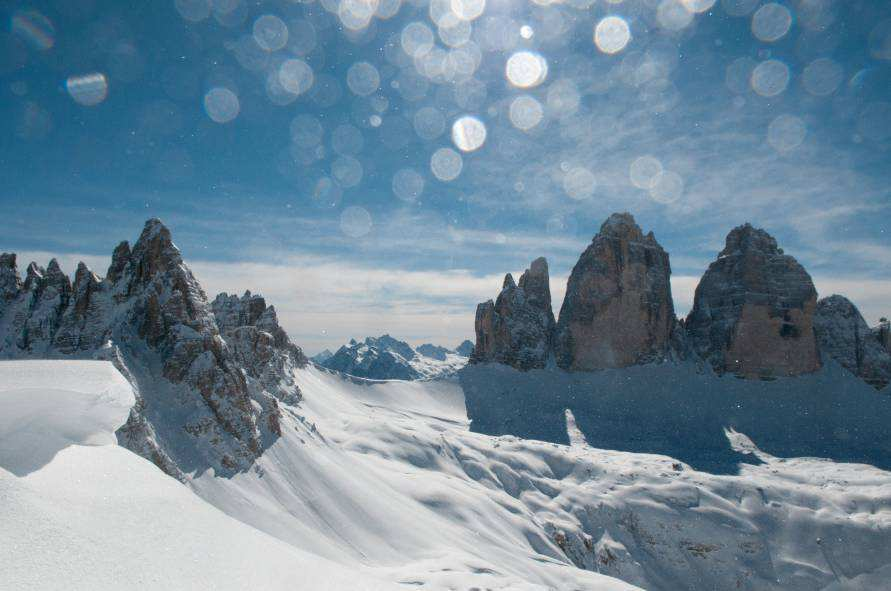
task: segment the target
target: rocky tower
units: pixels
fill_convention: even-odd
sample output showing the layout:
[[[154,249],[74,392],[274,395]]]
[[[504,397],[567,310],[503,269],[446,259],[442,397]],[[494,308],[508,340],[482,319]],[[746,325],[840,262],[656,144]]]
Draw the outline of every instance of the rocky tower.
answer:
[[[720,373],[731,372],[743,377],[760,378],[797,375],[815,371],[821,366],[813,326],[813,318],[816,305],[816,291],[810,276],[794,258],[784,254],[773,237],[763,230],[745,224],[732,230],[727,237],[725,247],[708,269],[696,289],[693,307],[685,323],[694,349]]]
[[[491,300],[478,305],[475,324],[476,342],[470,359],[470,363],[500,362],[522,370],[545,367],[551,354],[555,324],[551,303],[547,261],[538,257],[522,275],[517,285],[510,274],[506,275],[501,292],[495,302]]]
[[[221,474],[244,469],[280,435],[278,400],[290,401],[300,394],[295,385],[288,384],[290,366],[304,363],[303,356],[278,326],[273,309],[254,304],[257,317],[247,314],[244,320],[264,335],[251,340],[237,329],[242,317],[224,322],[226,337],[222,334],[207,298],[173,243],[168,229],[157,219],[148,220],[132,251],[126,241],[116,247],[106,279],[101,279],[80,263],[73,286],[54,260],[45,270],[32,263],[23,282],[18,281],[14,255],[2,255],[0,268],[0,357],[39,357],[69,355],[112,360],[133,385],[137,401],[126,424],[118,432],[119,441],[176,477],[210,468]],[[289,367],[277,362],[288,358]]]
[[[817,304],[814,319],[814,328],[822,355],[827,355],[877,389],[884,388],[891,380],[891,356],[875,338],[856,306],[845,297],[837,295],[821,299]]]
[[[873,334],[885,351],[891,354],[891,324],[888,320],[883,318],[880,322],[879,325],[872,330]]]
[[[675,319],[671,293],[669,256],[658,243],[652,233],[644,235],[630,213],[615,213],[608,218],[574,267],[568,281],[566,295],[560,312],[555,342],[557,364],[565,369],[582,371],[622,367],[661,359],[668,353]]]

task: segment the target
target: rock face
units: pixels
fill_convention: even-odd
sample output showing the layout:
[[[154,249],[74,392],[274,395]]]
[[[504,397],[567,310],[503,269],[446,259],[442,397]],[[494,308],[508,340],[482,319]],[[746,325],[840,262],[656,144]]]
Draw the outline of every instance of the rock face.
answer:
[[[290,368],[306,363],[302,354],[278,326],[274,311],[254,295],[222,307],[220,325],[200,285],[186,266],[167,229],[157,218],[148,221],[132,250],[126,241],[116,247],[106,278],[101,279],[80,263],[73,286],[54,259],[45,270],[31,263],[24,282],[19,282],[14,254],[0,257],[0,357],[54,357],[68,355],[112,360],[133,385],[137,400],[127,423],[117,432],[120,443],[149,459],[175,477],[212,468],[221,474],[246,469],[254,459],[280,435],[278,400],[293,402],[300,392],[290,379]]]
[[[506,275],[501,292],[495,301],[490,300],[477,306],[475,326],[476,342],[470,359],[470,363],[496,362],[506,364],[522,370],[545,367],[551,355],[555,322],[551,304],[548,268],[545,258],[537,258],[521,276],[519,284],[515,283],[511,274]]]
[[[676,324],[671,293],[669,256],[658,243],[651,232],[645,235],[629,213],[616,213],[604,222],[600,230],[574,267],[568,281],[566,295],[560,312],[555,341],[556,361],[560,368],[583,371],[624,367],[658,360],[669,354],[672,332]]]
[[[260,388],[272,393],[280,400],[293,404],[299,401],[299,389],[293,379],[293,369],[305,365],[307,360],[301,349],[292,343],[285,332],[280,326],[273,306],[267,306],[264,297],[246,292],[241,298],[224,293],[217,295],[211,306],[219,330],[238,362],[245,371],[248,381],[257,380]]]
[[[872,329],[873,335],[887,353],[891,354],[891,323],[887,320],[883,318],[878,326]]]
[[[883,389],[891,380],[891,356],[874,336],[856,306],[845,297],[837,295],[821,299],[817,304],[814,319],[814,328],[822,355],[827,355],[877,389]]]
[[[731,372],[747,378],[767,378],[798,375],[815,371],[821,366],[813,326],[813,319],[816,306],[816,291],[810,276],[794,258],[784,254],[773,237],[763,230],[745,224],[732,230],[727,237],[725,248],[708,268],[696,290],[693,307],[686,321],[687,331],[695,351],[711,363],[718,373]]]

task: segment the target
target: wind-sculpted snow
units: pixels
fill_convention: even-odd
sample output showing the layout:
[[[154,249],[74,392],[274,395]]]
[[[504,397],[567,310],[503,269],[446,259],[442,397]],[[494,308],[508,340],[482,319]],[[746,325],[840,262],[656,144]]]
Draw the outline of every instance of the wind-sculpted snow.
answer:
[[[91,361],[10,361],[0,363],[0,590],[38,589],[75,591],[168,590],[209,589],[239,591],[246,589],[278,591],[305,589],[339,591],[385,591],[399,588],[375,577],[368,569],[337,564],[279,541],[220,512],[144,459],[117,445],[114,432],[124,422],[135,398],[127,382],[110,363]]]
[[[535,591],[609,591],[616,590],[685,591],[736,589],[779,591],[881,590],[891,572],[891,474],[869,466],[814,459],[779,459],[756,447],[744,433],[727,429],[725,440],[762,463],[741,465],[740,475],[711,475],[672,457],[598,449],[579,412],[562,413],[563,429],[572,428],[572,446],[469,432],[462,389],[456,381],[372,382],[347,378],[308,366],[294,373],[304,396],[297,405],[282,403],[282,436],[247,470],[222,479],[208,472],[185,480],[197,496],[144,460],[121,448],[68,446],[45,465],[22,479],[0,468],[0,547],[5,550],[0,588],[132,589],[392,589]],[[74,384],[73,373],[57,373],[50,363],[41,372],[67,382],[71,390],[91,391]],[[533,377],[547,372],[504,371],[495,376],[511,387],[511,374]],[[68,424],[87,418],[67,415]],[[490,370],[482,365],[465,371]]]
[[[508,435],[567,444],[564,411],[570,409],[590,445],[599,448],[670,455],[700,469],[718,473],[737,473],[739,462],[758,462],[757,457],[743,455],[731,448],[723,434],[727,427],[746,434],[765,452],[782,457],[813,456],[848,462],[866,463],[891,470],[891,396],[877,395],[874,389],[834,363],[815,374],[766,382],[719,376],[686,363],[669,363],[589,373],[542,370],[525,374],[500,365],[468,366],[459,374],[473,431],[495,435]]]
[[[56,454],[70,445],[110,445],[115,443],[113,432],[125,422],[135,399],[130,385],[110,363],[99,361],[0,361],[0,467],[18,476],[23,476],[41,468],[52,460]]]
[[[469,432],[460,385],[444,381],[402,382],[352,381],[309,367],[296,373],[305,397],[298,408],[286,407],[282,440],[257,462],[256,473],[242,473],[231,479],[200,478],[192,484],[203,497],[241,519],[301,548],[310,548],[336,560],[361,559],[393,580],[431,589],[609,589],[609,580],[592,578],[583,570],[600,572],[653,591],[728,589],[813,591],[819,589],[874,589],[868,585],[891,571],[891,474],[871,467],[813,459],[779,459],[757,449],[742,434],[730,432],[737,457],[752,457],[759,465],[743,464],[738,475],[711,475],[670,456],[598,450],[589,430],[571,446]],[[510,375],[536,376],[539,372],[507,371],[496,379],[514,388]],[[843,380],[877,394],[850,375]],[[483,365],[463,372],[487,370]]]

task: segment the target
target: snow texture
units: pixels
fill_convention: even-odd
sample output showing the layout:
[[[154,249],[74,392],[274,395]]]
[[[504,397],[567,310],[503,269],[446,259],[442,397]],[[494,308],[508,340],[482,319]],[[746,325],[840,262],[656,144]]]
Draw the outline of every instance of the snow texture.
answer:
[[[277,540],[220,512],[146,460],[115,444],[114,431],[125,421],[134,397],[124,378],[108,362],[25,362],[0,362],[0,418],[0,565],[0,589],[94,590],[99,591],[176,589],[265,590],[320,589],[340,591],[397,589],[362,569],[336,564]]]

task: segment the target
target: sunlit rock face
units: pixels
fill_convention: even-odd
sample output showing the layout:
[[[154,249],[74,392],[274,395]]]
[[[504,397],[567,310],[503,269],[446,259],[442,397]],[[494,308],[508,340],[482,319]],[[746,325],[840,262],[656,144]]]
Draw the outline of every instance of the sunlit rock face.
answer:
[[[884,388],[891,380],[891,356],[877,339],[854,304],[841,295],[833,295],[818,301],[814,318],[814,327],[821,353],[834,359],[845,368],[878,389]]]
[[[32,262],[23,281],[19,280],[15,255],[0,256],[0,358],[73,356],[111,360],[133,385],[137,401],[126,424],[117,432],[120,443],[150,460],[175,477],[211,468],[222,474],[246,469],[280,434],[278,401],[292,401],[300,395],[289,370],[306,362],[301,350],[291,343],[278,324],[275,313],[259,296],[219,297],[220,325],[201,287],[184,262],[167,229],[158,219],[149,220],[132,250],[126,241],[116,247],[106,278],[102,280],[82,263],[77,268],[73,285],[54,259],[45,270]]]
[[[293,379],[293,369],[305,365],[307,360],[301,349],[292,343],[279,324],[275,308],[267,305],[263,297],[247,291],[242,297],[222,293],[215,298],[211,306],[219,330],[239,364],[245,371],[250,387],[255,379],[261,388],[274,393],[278,399],[294,404],[300,400],[299,389]]]
[[[797,261],[778,248],[776,240],[765,231],[746,224],[732,230],[727,237],[725,247],[708,269],[696,289],[693,307],[685,323],[694,349],[720,373],[729,372],[748,378],[766,378],[797,375],[816,371],[821,365],[813,326],[817,297],[811,277]]]
[[[537,258],[521,276],[518,285],[509,273],[505,278],[502,290],[495,301],[490,300],[477,306],[475,325],[476,342],[470,359],[471,363],[498,362],[523,370],[545,367],[551,354],[555,322],[551,304],[548,266],[545,258]]]
[[[609,217],[574,267],[568,282],[566,295],[560,312],[555,341],[557,365],[565,369],[583,371],[622,367],[654,361],[665,357],[669,351],[675,320],[670,284],[670,269],[669,256],[658,243],[651,232],[645,235],[629,213],[617,213]]]

